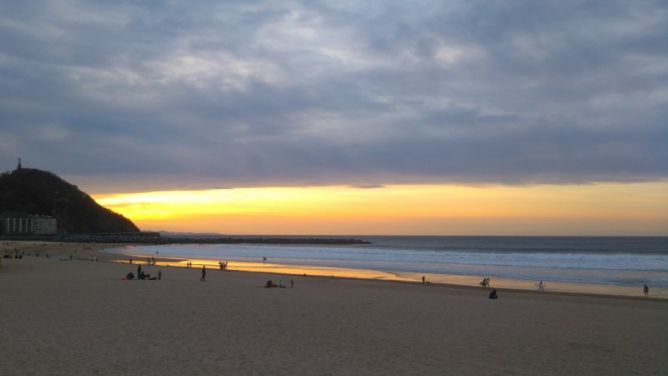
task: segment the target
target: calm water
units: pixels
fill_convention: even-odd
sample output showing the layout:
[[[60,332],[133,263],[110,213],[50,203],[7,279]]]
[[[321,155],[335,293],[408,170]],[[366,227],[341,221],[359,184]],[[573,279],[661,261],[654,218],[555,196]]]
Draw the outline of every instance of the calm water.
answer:
[[[300,245],[177,245],[132,247],[116,250],[121,253],[139,255],[155,255],[157,250],[161,256],[234,261],[247,261],[256,262],[266,257],[270,263],[307,266],[319,266],[377,270],[395,272],[453,274],[458,275],[533,280],[625,286],[636,286],[646,283],[654,287],[668,287],[668,237],[354,237],[370,241],[372,245],[338,246]]]

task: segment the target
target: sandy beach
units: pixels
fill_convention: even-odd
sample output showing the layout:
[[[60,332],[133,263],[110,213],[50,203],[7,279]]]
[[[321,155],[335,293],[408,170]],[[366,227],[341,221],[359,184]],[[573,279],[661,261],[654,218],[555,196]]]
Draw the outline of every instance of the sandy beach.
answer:
[[[499,300],[487,300],[487,289],[317,277],[304,277],[209,270],[205,282],[200,282],[200,270],[161,266],[162,281],[123,281],[125,273],[136,270],[136,266],[111,263],[113,255],[97,252],[108,245],[46,244],[22,244],[23,251],[40,252],[40,258],[4,259],[0,275],[0,375],[111,375],[140,373],[145,375],[222,374],[255,375],[563,375],[661,375],[668,369],[668,301],[637,298],[555,294],[499,290]],[[295,288],[267,289],[262,287],[268,279],[288,283],[292,277]],[[146,270],[154,275],[159,267],[145,266]],[[91,255],[100,258],[99,262],[88,261]]]

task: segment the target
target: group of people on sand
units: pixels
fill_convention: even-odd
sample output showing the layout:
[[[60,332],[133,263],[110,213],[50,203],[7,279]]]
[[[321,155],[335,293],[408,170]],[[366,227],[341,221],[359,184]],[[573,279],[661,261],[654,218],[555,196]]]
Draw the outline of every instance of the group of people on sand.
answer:
[[[482,281],[478,284],[484,288],[487,288],[491,286],[491,282],[490,284],[491,279],[487,277],[486,277],[482,279]],[[494,300],[498,299],[498,294],[496,289],[493,289],[489,294],[488,298]]]
[[[4,253],[3,258],[7,258],[7,259],[11,258],[18,259],[22,259],[25,253],[24,251],[19,251],[15,248],[13,251],[13,256],[11,250],[5,250],[5,255]]]
[[[141,264],[137,264],[137,279],[146,280],[144,279],[153,280],[160,280],[162,276],[162,271],[158,269],[158,273],[157,277],[152,277],[147,273],[142,270]],[[219,261],[218,263],[220,271],[226,271],[228,266],[228,261]],[[205,265],[202,265],[200,281],[204,282],[206,279],[207,270]],[[156,265],[155,258],[147,257],[146,265]],[[125,279],[134,279],[136,275],[131,272],[127,274]],[[186,268],[191,268],[193,264],[191,261],[186,261]],[[133,264],[133,260],[131,257],[129,260],[129,264]]]
[[[272,281],[273,280],[268,280],[265,285],[264,287],[267,288],[286,288],[286,286],[283,282],[283,280],[279,280],[279,283],[277,284]],[[294,286],[294,280],[292,279],[290,279],[290,288],[293,288]]]
[[[148,273],[144,272],[144,271],[139,263],[137,266],[137,273],[136,278],[139,280],[161,280],[162,278],[162,271],[158,270],[157,276],[153,276],[153,277]],[[131,272],[130,272],[126,275],[125,279],[130,280],[134,279],[135,275]]]

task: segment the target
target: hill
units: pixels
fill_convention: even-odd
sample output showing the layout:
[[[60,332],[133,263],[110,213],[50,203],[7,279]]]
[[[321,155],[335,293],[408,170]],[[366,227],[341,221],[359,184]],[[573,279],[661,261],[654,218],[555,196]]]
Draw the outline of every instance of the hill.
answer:
[[[58,232],[77,233],[102,233],[139,232],[138,227],[127,218],[99,205],[88,195],[80,190],[75,186],[65,181],[53,173],[36,169],[22,168],[0,175],[0,212],[24,212],[22,213],[47,215],[57,218]]]

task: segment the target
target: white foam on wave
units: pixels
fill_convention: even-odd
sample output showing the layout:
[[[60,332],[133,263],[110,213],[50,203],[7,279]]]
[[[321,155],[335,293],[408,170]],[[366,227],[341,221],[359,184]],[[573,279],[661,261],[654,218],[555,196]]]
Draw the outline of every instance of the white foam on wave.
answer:
[[[218,244],[214,245],[172,245],[131,247],[132,251],[121,251],[125,253],[153,255],[158,251],[161,256],[235,261],[256,261],[266,257],[273,262],[289,265],[319,266],[400,272],[453,274],[475,276],[489,276],[504,278],[629,286],[648,283],[658,287],[668,287],[668,254],[654,254],[535,252],[496,252],[445,250],[419,250],[388,248],[372,246],[267,245]]]

